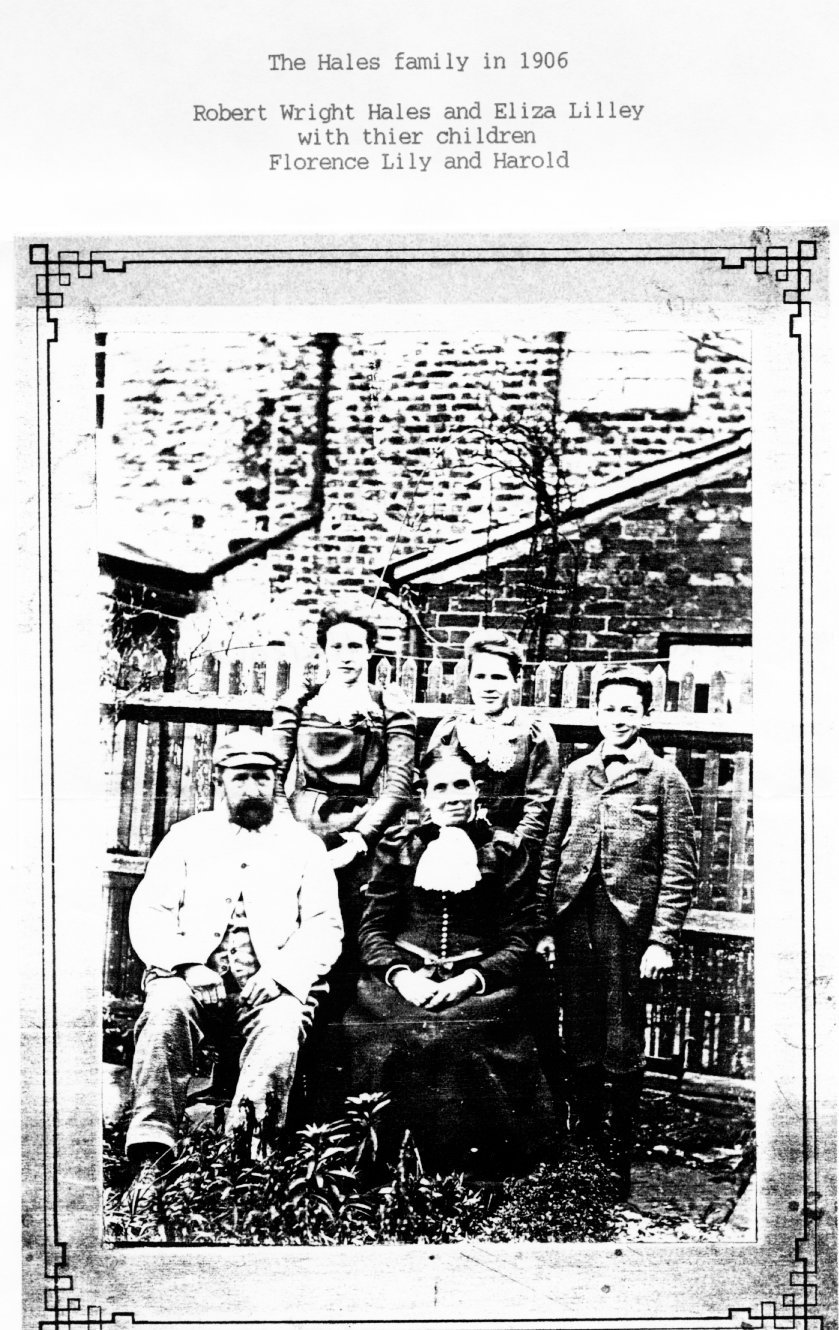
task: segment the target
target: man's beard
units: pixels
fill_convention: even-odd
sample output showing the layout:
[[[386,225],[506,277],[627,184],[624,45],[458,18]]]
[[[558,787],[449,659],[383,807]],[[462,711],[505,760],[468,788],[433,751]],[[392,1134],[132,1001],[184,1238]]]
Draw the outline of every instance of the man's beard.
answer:
[[[249,798],[239,803],[235,809],[230,809],[230,821],[247,829],[258,829],[269,824],[273,817],[273,803],[263,799]]]

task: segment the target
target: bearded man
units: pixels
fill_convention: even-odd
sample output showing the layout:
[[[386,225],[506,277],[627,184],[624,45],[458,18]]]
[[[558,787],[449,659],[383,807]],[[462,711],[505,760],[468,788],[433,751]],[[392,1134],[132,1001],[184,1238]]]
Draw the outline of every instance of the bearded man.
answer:
[[[133,1109],[126,1140],[127,1154],[140,1167],[135,1183],[141,1191],[154,1183],[162,1158],[175,1146],[199,1044],[238,1035],[242,1041],[239,1077],[228,1118],[228,1128],[236,1124],[245,1100],[262,1116],[269,1091],[283,1120],[300,1047],[313,1010],[313,985],[330,970],[341,952],[342,928],[336,881],[322,841],[286,814],[275,816],[274,805],[280,754],[272,734],[242,728],[220,739],[213,753],[216,807],[175,824],[155,851],[131,902],[129,928],[132,945],[147,967],[144,976],[145,1003],[136,1027],[132,1075]]]

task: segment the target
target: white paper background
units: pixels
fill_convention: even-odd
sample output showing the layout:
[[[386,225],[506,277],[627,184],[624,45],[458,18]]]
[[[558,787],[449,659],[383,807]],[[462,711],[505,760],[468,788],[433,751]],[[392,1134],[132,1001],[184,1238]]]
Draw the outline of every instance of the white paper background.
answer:
[[[253,3],[212,0],[127,4],[118,0],[31,0],[25,7],[6,0],[0,70],[4,171],[0,191],[0,243],[3,247],[3,331],[11,337],[11,236],[184,235],[464,232],[694,231],[713,228],[827,224],[839,218],[836,7],[832,0],[789,2],[741,0],[579,0],[564,4],[546,0],[434,0],[405,7],[379,0]],[[507,99],[564,104],[572,97],[645,104],[640,122],[556,127],[551,136],[573,156],[569,171],[362,175],[268,173],[265,162],[279,142],[271,125],[198,126],[190,122],[193,102],[365,101],[439,102]],[[468,74],[365,75],[279,75],[268,72],[267,52],[381,54],[384,62],[397,49],[426,53],[456,51],[473,56]],[[818,581],[823,606],[835,602],[835,454],[826,392],[816,402]],[[2,1168],[11,1270],[0,1290],[6,1325],[17,1323],[16,1153],[9,1149]],[[569,50],[570,66],[562,75],[517,73],[512,58],[524,49]],[[10,349],[2,356],[6,503],[12,502],[13,391]],[[28,594],[30,569],[15,569],[15,518],[4,522],[3,566]],[[509,56],[504,77],[471,72],[484,49]],[[829,694],[818,693],[821,749],[835,724]],[[824,809],[835,808],[836,778],[824,769],[820,788]],[[822,619],[818,624],[823,661],[831,660],[836,634]],[[4,653],[15,686],[32,701],[32,680],[14,678],[13,644]],[[2,1027],[4,1071],[14,1053],[13,1028],[7,1019]],[[24,743],[33,741],[34,712],[18,710]],[[8,947],[5,978],[8,993],[15,990],[14,947]],[[4,1111],[14,1119],[15,1097],[4,1074]],[[14,788],[15,761],[7,754],[5,768]],[[16,611],[11,598],[3,621],[14,624]]]

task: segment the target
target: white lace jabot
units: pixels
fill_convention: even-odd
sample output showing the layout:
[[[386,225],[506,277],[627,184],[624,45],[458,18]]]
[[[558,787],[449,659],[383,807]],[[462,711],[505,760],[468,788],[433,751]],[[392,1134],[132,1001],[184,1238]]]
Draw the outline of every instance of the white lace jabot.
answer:
[[[457,827],[442,827],[437,838],[430,842],[417,863],[414,881],[416,886],[422,889],[456,894],[470,890],[476,885],[480,878],[476,848],[465,830]]]

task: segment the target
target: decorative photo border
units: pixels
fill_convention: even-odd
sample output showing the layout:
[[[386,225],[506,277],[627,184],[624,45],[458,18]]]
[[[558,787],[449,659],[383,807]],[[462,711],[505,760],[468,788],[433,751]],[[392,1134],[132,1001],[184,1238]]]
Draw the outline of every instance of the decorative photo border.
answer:
[[[775,1327],[831,1325],[833,1215],[825,1207],[832,1194],[830,1130],[816,1094],[818,1031],[824,983],[816,947],[813,649],[814,304],[822,298],[827,234],[816,230],[778,244],[758,232],[745,243],[631,244],[466,243],[456,238],[437,244],[313,241],[294,247],[64,248],[47,241],[30,242],[21,256],[22,277],[19,298],[27,341],[23,348],[33,392],[31,436],[24,440],[37,484],[36,630],[39,636],[41,924],[42,928],[41,1029],[24,1028],[25,1060],[39,1065],[39,1102],[28,1106],[32,1118],[25,1132],[25,1169],[38,1171],[38,1203],[28,1225],[24,1287],[30,1326],[186,1325],[186,1320],[146,1320],[139,1309],[109,1306],[107,1288],[89,1290],[81,1255],[68,1240],[59,1179],[64,1162],[60,1153],[61,1092],[57,1082],[60,992],[56,982],[56,957],[61,935],[56,923],[55,768],[55,673],[62,665],[55,651],[53,573],[57,557],[54,401],[55,368],[63,350],[63,321],[71,293],[96,301],[98,280],[107,273],[150,284],[177,271],[196,270],[202,281],[237,264],[276,270],[291,265],[346,265],[379,275],[396,265],[424,269],[431,265],[554,265],[562,271],[590,263],[643,273],[645,265],[669,263],[740,274],[744,283],[763,277],[777,284],[777,317],[785,319],[790,353],[797,365],[797,437],[798,609],[800,699],[796,701],[800,773],[800,826],[796,828],[801,889],[798,910],[800,929],[800,1175],[795,1178],[798,1231],[788,1248],[785,1277],[761,1286],[744,1278],[750,1296],[743,1306],[722,1305],[713,1316],[669,1317],[665,1289],[649,1286],[650,1306],[643,1316],[531,1316],[398,1318],[398,1324],[533,1327],[666,1325]],[[189,1325],[392,1325],[394,1318],[295,1319],[288,1298],[278,1291],[276,1320],[236,1319],[218,1320],[207,1307],[196,1308]],[[766,1276],[759,1247],[755,1266]]]

